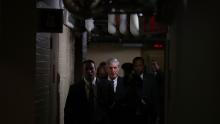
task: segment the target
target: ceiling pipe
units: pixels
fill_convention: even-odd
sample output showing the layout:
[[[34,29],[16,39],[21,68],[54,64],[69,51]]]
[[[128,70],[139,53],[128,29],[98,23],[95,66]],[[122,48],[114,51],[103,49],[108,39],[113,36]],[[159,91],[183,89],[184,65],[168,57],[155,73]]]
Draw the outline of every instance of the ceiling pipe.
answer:
[[[102,13],[106,13],[106,9],[108,4],[107,5],[107,0],[88,0],[90,1],[86,0],[63,0],[63,3],[66,9],[73,14],[76,18],[80,19],[84,19],[82,20],[89,18],[99,16],[104,14]]]
[[[139,22],[138,15],[136,14],[131,14],[130,17],[130,31],[132,35],[137,36],[139,35]]]
[[[108,32],[111,34],[115,34],[116,32],[116,25],[115,14],[111,13],[109,14],[108,15]],[[116,9],[112,9],[113,13],[115,10]]]
[[[127,16],[124,12],[124,14],[120,14],[120,21],[119,30],[121,34],[125,34],[127,31]],[[123,12],[123,10],[120,11]]]

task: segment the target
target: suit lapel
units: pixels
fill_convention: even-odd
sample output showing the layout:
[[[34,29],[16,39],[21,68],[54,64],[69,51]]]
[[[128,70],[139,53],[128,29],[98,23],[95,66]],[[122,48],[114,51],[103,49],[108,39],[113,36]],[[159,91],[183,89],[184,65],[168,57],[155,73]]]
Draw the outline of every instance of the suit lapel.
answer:
[[[82,81],[81,90],[83,101],[89,102],[88,101],[88,95],[86,89],[86,85],[85,87],[86,83],[84,80]]]
[[[117,82],[116,90],[116,94],[118,94],[120,90],[120,84],[121,86],[120,77],[118,77]]]
[[[123,80],[119,77],[118,76],[116,89],[115,96],[118,97],[119,97],[121,93],[122,91],[123,93],[122,89],[123,91],[122,81]]]

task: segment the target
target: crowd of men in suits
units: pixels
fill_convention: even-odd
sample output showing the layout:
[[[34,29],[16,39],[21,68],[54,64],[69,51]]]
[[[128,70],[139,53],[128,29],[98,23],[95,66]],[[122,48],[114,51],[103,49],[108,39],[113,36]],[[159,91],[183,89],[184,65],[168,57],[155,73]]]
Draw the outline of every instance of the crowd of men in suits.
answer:
[[[104,69],[105,74],[101,76],[97,72],[96,65],[93,60],[85,60],[83,63],[83,76],[82,80],[72,85],[69,90],[64,111],[64,120],[65,124],[122,124],[126,123],[145,124],[159,124],[160,116],[160,92],[159,83],[153,74],[151,74],[146,71],[144,59],[141,57],[136,57],[131,64],[123,65],[122,67],[124,71],[124,76],[122,77],[119,76],[120,63],[117,58],[112,58],[103,63]]]

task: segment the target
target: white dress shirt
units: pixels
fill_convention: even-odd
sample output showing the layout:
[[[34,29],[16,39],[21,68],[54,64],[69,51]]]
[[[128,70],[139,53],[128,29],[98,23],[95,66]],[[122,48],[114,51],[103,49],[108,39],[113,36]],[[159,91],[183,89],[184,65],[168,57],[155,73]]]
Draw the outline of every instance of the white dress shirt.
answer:
[[[83,78],[86,84],[85,87],[87,98],[89,97],[89,94],[90,82],[88,81],[84,78]],[[96,77],[95,77],[92,82],[93,88],[95,88]],[[95,92],[94,92],[95,94],[97,93]]]
[[[108,77],[109,82],[110,81],[113,81],[114,88],[113,86],[114,90],[114,92],[116,92],[117,82],[118,77],[117,77],[113,80],[109,78],[111,77]]]
[[[140,76],[140,77],[143,81],[143,74],[144,76],[143,72]]]

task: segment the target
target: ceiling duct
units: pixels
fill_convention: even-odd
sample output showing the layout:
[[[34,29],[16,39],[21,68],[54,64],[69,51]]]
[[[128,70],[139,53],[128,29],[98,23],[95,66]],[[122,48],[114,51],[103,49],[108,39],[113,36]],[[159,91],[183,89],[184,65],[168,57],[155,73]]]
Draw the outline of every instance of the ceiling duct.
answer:
[[[110,3],[109,8],[116,8],[117,10],[122,10],[120,9],[124,10],[125,13],[151,13],[155,11],[157,6],[157,1],[159,0],[109,0],[112,1],[108,3]],[[117,11],[119,12],[121,11]]]
[[[93,18],[97,16],[106,15],[107,13],[111,13],[111,9],[114,8],[117,10],[125,10],[122,12],[127,13],[140,13],[138,12],[145,13],[153,13],[156,9],[157,6],[156,5],[158,0],[63,0],[64,5],[67,10],[72,13],[75,17],[80,19]],[[121,11],[117,11],[115,12],[119,12]]]
[[[73,14],[73,16],[74,16],[79,19],[85,19],[98,16],[102,15],[102,14],[107,12],[105,12],[106,10],[107,0],[63,0],[64,5],[67,10]]]

